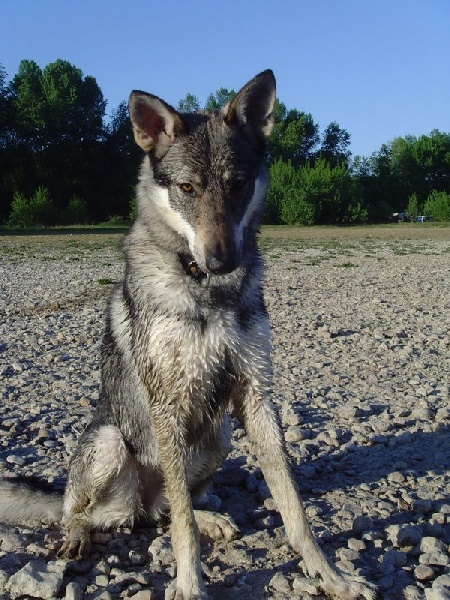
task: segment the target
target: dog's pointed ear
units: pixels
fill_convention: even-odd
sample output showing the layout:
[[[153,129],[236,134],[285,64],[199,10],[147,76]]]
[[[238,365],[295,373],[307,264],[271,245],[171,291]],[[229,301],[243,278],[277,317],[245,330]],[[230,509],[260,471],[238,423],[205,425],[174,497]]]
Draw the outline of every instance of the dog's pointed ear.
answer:
[[[129,103],[129,113],[133,128],[134,136],[136,143],[146,152],[153,151],[158,158],[162,157],[167,151],[177,136],[184,132],[184,124],[179,114],[169,105],[159,98],[150,94],[139,91],[134,91],[130,94]]]
[[[247,83],[229,103],[223,108],[224,120],[230,126],[236,126],[240,127],[251,142],[261,145],[273,130],[274,120],[273,112],[276,94],[276,84],[274,75],[271,70],[265,70]]]

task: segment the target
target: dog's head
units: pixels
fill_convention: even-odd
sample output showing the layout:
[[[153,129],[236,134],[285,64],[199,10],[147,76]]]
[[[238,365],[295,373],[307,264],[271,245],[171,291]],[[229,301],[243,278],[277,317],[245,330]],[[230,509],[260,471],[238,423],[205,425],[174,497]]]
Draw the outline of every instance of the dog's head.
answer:
[[[204,272],[216,274],[229,273],[241,265],[244,248],[244,234],[247,230],[256,231],[263,208],[266,188],[266,173],[264,167],[266,140],[273,128],[273,110],[275,99],[275,81],[272,71],[268,70],[258,75],[244,86],[234,98],[221,110],[188,114],[181,114],[157,97],[140,91],[131,92],[129,110],[136,141],[149,156],[153,180],[141,202],[151,203],[168,225],[186,240],[193,258]]]

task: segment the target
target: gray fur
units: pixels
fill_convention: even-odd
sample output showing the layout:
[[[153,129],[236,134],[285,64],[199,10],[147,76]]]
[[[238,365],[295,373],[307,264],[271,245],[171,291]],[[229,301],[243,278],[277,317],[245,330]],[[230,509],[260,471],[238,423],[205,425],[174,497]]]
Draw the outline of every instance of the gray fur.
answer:
[[[203,495],[210,477],[228,454],[230,443],[230,410],[242,422],[253,442],[261,467],[284,521],[290,544],[302,555],[308,575],[320,579],[323,591],[340,599],[374,598],[373,588],[360,579],[339,573],[328,561],[313,538],[289,465],[278,420],[267,393],[271,375],[270,330],[262,292],[262,265],[255,241],[263,208],[267,179],[264,163],[265,140],[272,130],[275,81],[271,71],[265,71],[249,82],[223,110],[182,116],[160,99],[142,92],[133,92],[130,98],[130,115],[137,143],[145,150],[138,189],[138,217],[125,242],[126,267],[123,282],[115,289],[109,304],[102,353],[102,389],[93,420],[81,438],[70,465],[62,512],[66,536],[62,551],[66,556],[79,555],[88,550],[90,529],[134,523],[138,519],[156,520],[169,509],[173,547],[177,565],[177,578],[165,597],[188,600],[208,597],[201,575],[198,529],[230,539],[238,533],[235,525],[225,516],[193,510],[192,497]]]

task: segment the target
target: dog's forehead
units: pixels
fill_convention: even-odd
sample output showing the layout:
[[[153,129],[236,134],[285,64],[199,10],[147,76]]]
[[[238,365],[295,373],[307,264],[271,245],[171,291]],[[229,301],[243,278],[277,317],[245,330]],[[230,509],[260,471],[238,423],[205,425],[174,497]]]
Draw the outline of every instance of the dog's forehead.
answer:
[[[236,128],[229,127],[224,121],[223,116],[219,113],[214,113],[199,121],[194,121],[188,129],[187,134],[180,140],[185,152],[185,158],[190,167],[216,172],[225,180],[231,179],[236,171],[251,169],[258,162],[259,158],[249,143]]]

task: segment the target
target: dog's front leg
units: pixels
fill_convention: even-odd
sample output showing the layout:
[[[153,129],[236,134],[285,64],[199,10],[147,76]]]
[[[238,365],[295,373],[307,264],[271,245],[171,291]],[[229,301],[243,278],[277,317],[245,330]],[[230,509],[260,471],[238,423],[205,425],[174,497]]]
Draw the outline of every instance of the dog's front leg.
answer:
[[[166,600],[204,600],[208,598],[202,578],[200,556],[200,547],[198,530],[194,515],[187,479],[185,452],[186,445],[181,425],[164,410],[160,412],[156,408],[153,412],[153,422],[159,447],[161,464],[165,481],[165,490],[169,503],[171,515],[171,536],[174,555],[177,567],[177,579],[167,588],[165,596]]]
[[[246,429],[255,448],[255,452],[269,488],[281,514],[289,541],[293,548],[302,556],[308,576],[317,579],[323,592],[332,597],[342,600],[355,600],[359,599],[374,600],[376,591],[361,578],[348,576],[337,569],[327,558],[317,544],[307,520],[306,513],[295,483],[285,448],[277,414],[266,396],[263,385],[255,379],[249,380],[241,386],[240,393],[234,403],[236,415]]]

